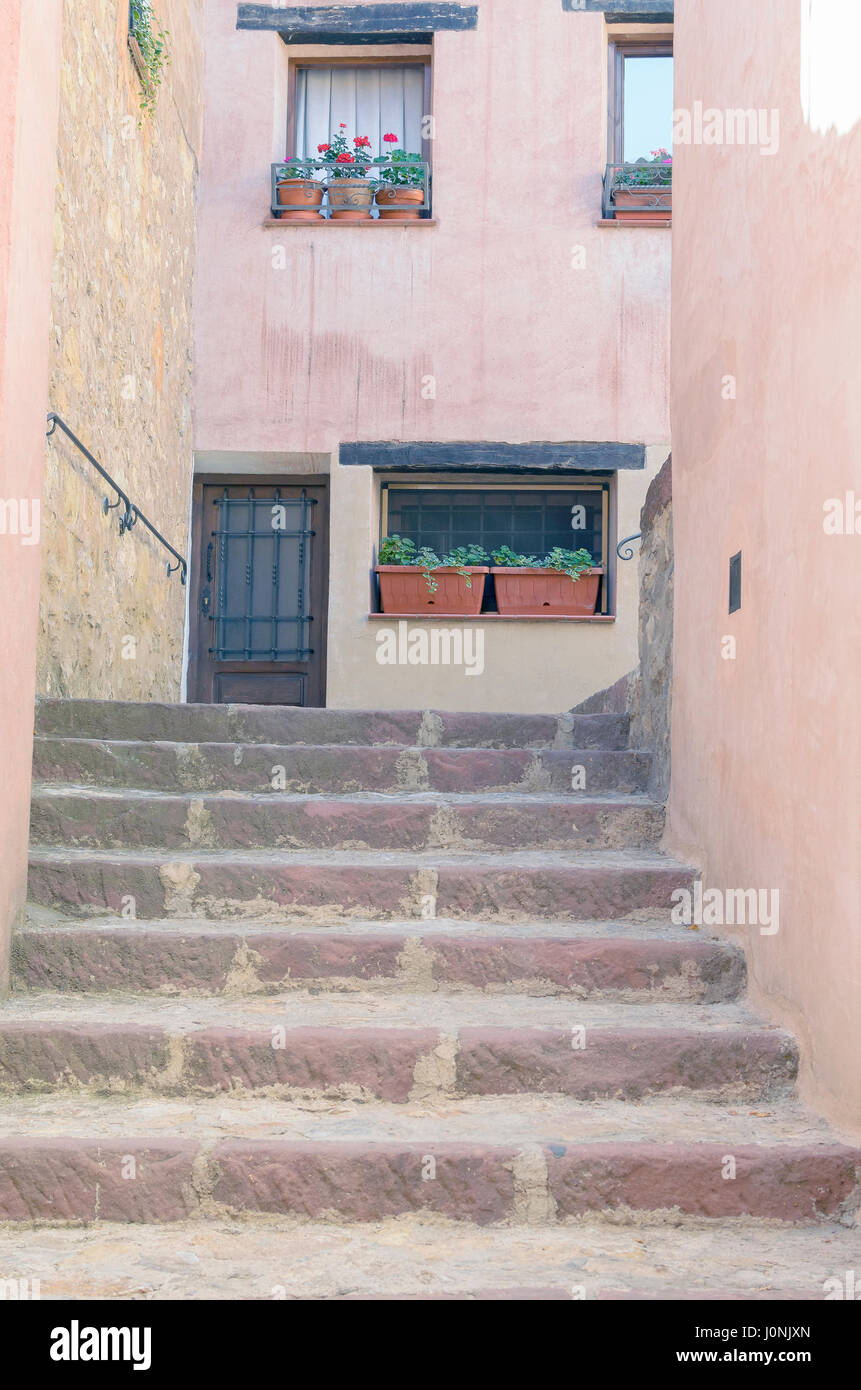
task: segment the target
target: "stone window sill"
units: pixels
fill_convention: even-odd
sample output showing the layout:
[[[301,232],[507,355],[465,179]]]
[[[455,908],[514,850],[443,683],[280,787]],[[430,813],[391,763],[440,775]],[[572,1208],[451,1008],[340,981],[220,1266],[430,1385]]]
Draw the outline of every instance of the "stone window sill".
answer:
[[[625,230],[659,230],[672,228],[672,220],[661,221],[651,225],[640,223],[620,221],[601,218],[594,224],[599,228],[615,228]]]

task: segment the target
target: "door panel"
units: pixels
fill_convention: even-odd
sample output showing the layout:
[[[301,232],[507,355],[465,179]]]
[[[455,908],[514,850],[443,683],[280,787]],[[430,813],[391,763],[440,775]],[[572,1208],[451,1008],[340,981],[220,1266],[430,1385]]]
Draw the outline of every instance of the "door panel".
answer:
[[[318,478],[308,485],[292,481],[242,478],[200,481],[194,487],[193,626],[189,675],[190,701],[321,706],[325,700],[325,649],[328,521],[327,490]]]

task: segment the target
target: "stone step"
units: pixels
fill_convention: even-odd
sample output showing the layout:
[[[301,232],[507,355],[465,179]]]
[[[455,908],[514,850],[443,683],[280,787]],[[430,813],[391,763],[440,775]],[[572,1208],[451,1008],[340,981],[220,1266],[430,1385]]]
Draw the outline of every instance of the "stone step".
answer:
[[[410,1214],[371,1224],[296,1221],[291,1217],[263,1216],[251,1221],[220,1216],[164,1224],[117,1224],[101,1219],[85,1226],[5,1226],[0,1229],[0,1267],[5,1277],[39,1282],[41,1300],[221,1300],[385,1300],[586,1299],[665,1299],[675,1297],[743,1301],[832,1298],[834,1285],[845,1287],[847,1272],[861,1267],[860,1234],[832,1222],[795,1226],[735,1220],[729,1237],[722,1222],[688,1219],[635,1226],[598,1219],[540,1225],[481,1226]],[[774,1322],[787,1322],[776,1307]]]
[[[174,796],[164,793],[40,787],[34,790],[31,808],[31,843],[101,848],[166,847],[252,848],[265,847],[360,849],[548,849],[642,848],[658,844],[664,826],[664,808],[642,797],[569,798],[549,795],[432,797],[427,794],[373,795],[333,798],[285,794]]]
[[[296,992],[247,1000],[39,994],[13,997],[0,1016],[0,1090],[8,1092],[90,1088],[95,1091],[132,1090],[170,1094],[273,1091],[282,1094],[362,1096],[397,1102],[423,1096],[562,1094],[585,1100],[617,1097],[632,1100],[669,1091],[695,1092],[706,1098],[735,1098],[757,1102],[790,1088],[797,1073],[797,1050],[790,1034],[755,1023],[745,1009],[729,1003],[704,1009],[675,1002],[620,1005],[602,1001],[466,994],[430,999],[424,996]]]
[[[627,748],[629,716],[612,714],[582,715],[567,713],[556,716],[438,711],[372,711],[298,708],[282,706],[165,704],[40,698],[36,706],[36,732],[41,735],[75,737],[102,740],[151,740],[179,742],[437,746],[481,748]]]
[[[175,1222],[191,1218],[260,1215],[365,1223],[421,1215],[474,1224],[537,1228],[600,1215],[636,1225],[657,1218],[715,1220],[750,1218],[796,1224],[851,1221],[857,1206],[859,1150],[841,1144],[779,1145],[704,1143],[559,1142],[519,1146],[440,1141],[372,1143],[360,1137],[341,1142],[227,1137],[213,1142],[128,1133],[118,1138],[27,1137],[0,1139],[0,1222]]]
[[[745,984],[744,954],[733,945],[686,934],[686,938],[559,935],[535,924],[527,935],[480,934],[474,929],[429,931],[415,921],[383,934],[370,923],[362,935],[318,927],[313,931],[266,929],[199,923],[183,928],[131,922],[114,925],[84,924],[28,927],[13,937],[12,960],[13,982],[20,988],[97,992],[115,990],[238,995],[276,992],[295,985],[333,990],[433,991],[464,989],[641,1000],[655,997],[709,1003],[736,998]]]
[[[37,737],[34,741],[33,775],[35,782],[78,786],[123,787],[176,793],[205,791],[324,793],[432,791],[457,794],[475,792],[555,792],[589,796],[610,792],[624,795],[645,791],[652,758],[644,751],[585,748],[558,750],[515,748],[490,749],[381,746],[262,744],[258,743],[103,741],[62,737]]]
[[[478,854],[311,851],[156,853],[34,848],[30,852],[29,894],[33,902],[81,916],[120,912],[132,902],[137,918],[191,916],[215,921],[262,915],[273,921],[302,916],[309,919],[360,916],[372,919],[439,916],[499,920],[625,918],[634,914],[669,915],[675,889],[692,890],[695,875],[691,868],[649,850],[566,853],[517,852],[501,858]]]

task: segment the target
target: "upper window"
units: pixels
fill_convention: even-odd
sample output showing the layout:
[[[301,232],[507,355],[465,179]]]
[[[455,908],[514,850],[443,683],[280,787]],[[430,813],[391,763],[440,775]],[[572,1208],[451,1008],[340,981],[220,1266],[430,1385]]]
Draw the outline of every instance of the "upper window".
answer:
[[[672,39],[649,42],[619,42],[610,44],[610,84],[611,100],[610,115],[609,162],[618,164],[649,160],[657,149],[672,152],[673,110],[673,70]]]

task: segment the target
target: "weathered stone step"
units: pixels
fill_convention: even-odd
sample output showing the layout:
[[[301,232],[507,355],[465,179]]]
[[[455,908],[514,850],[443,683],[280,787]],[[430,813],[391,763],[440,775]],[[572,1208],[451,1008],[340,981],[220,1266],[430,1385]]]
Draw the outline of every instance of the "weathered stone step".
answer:
[[[40,844],[105,848],[161,847],[253,848],[258,847],[406,849],[550,849],[641,848],[658,844],[663,830],[664,808],[642,797],[567,798],[549,795],[436,797],[412,794],[323,798],[272,792],[258,795],[182,796],[136,791],[115,792],[43,787],[34,790],[31,808],[31,842]]]
[[[582,715],[566,713],[555,716],[498,713],[464,713],[444,711],[371,711],[299,708],[279,706],[167,704],[108,701],[83,701],[41,698],[36,704],[36,730],[37,734],[107,740],[148,740],[219,743],[239,743],[439,746],[482,748],[597,748],[622,749],[628,745],[629,716],[612,714]]]
[[[261,1216],[251,1222],[195,1215],[194,1219],[166,1224],[116,1224],[101,1219],[87,1226],[5,1226],[0,1229],[0,1268],[8,1279],[39,1280],[41,1300],[235,1300],[240,1289],[243,1298],[328,1300],[394,1298],[418,1300],[559,1297],[591,1300],[666,1297],[730,1298],[736,1301],[800,1298],[821,1299],[861,1264],[860,1234],[831,1222],[794,1226],[734,1220],[730,1237],[720,1222],[697,1220],[627,1224],[597,1219],[530,1226],[453,1223],[431,1216],[402,1216],[371,1224],[296,1221],[291,1217]],[[774,1322],[786,1321],[776,1307]]]
[[[0,1089],[6,1092],[88,1088],[98,1091],[134,1089],[165,1094],[211,1094],[223,1091],[354,1094],[400,1102],[423,1096],[562,1094],[586,1100],[617,1097],[634,1100],[666,1091],[694,1091],[706,1096],[759,1101],[786,1090],[797,1075],[797,1050],[789,1034],[750,1022],[745,1011],[728,1004],[705,1009],[680,1004],[618,1005],[517,996],[452,995],[432,1002],[421,996],[306,994],[240,1001],[43,995],[14,998],[0,1017]]]
[[[262,915],[274,921],[296,916],[331,920],[333,916],[376,918],[412,917],[491,918],[495,920],[624,918],[635,913],[670,914],[672,893],[679,888],[691,890],[695,876],[691,868],[649,851],[574,853],[521,852],[501,858],[464,852],[456,857],[441,853],[237,852],[198,851],[192,855],[35,848],[30,853],[29,893],[32,901],[76,915],[118,913],[132,905],[137,918],[195,916],[212,921]]]
[[[305,793],[436,791],[446,793],[494,792],[553,792],[585,795],[644,792],[648,779],[651,757],[644,751],[594,749],[551,750],[364,746],[99,741],[76,738],[37,737],[34,742],[33,780],[79,786],[125,787],[172,792],[228,791],[262,793],[274,790]]]
[[[262,931],[227,925],[215,930],[205,924],[182,930],[129,923],[115,926],[86,925],[27,928],[13,938],[12,959],[13,981],[22,988],[94,992],[112,990],[244,994],[277,992],[294,983],[331,989],[434,990],[459,988],[641,1000],[656,996],[709,1003],[735,998],[744,986],[744,954],[731,944],[705,939],[562,937],[535,929],[527,936],[429,933],[417,922],[395,933],[344,934],[323,928],[302,932],[273,929]]]
[[[734,1147],[735,1177],[727,1179],[727,1144],[556,1143],[519,1149],[512,1146],[438,1143],[426,1144],[225,1139],[210,1147],[191,1140],[129,1136],[119,1139],[25,1138],[0,1140],[0,1220],[15,1222],[75,1221],[174,1222],[197,1215],[222,1216],[256,1213],[310,1220],[369,1222],[422,1213],[480,1225],[549,1225],[598,1213],[634,1222],[663,1214],[697,1218],[755,1217],[802,1224],[847,1218],[857,1200],[858,1151],[843,1145]]]

